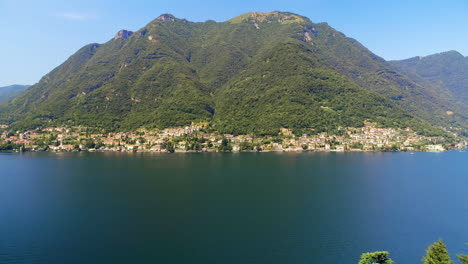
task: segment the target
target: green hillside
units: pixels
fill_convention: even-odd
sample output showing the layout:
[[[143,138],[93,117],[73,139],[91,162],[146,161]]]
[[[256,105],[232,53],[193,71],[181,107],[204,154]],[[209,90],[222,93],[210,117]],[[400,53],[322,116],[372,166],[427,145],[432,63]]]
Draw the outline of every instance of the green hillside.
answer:
[[[358,127],[363,125],[362,121],[368,119],[378,123],[385,127],[393,127],[414,126],[418,123],[407,115],[390,100],[361,88],[346,78],[321,63],[314,53],[305,43],[283,43],[267,51],[245,70],[233,79],[218,92],[216,107],[215,123],[220,131],[240,133],[244,131],[254,131],[260,134],[265,133],[276,133],[278,127],[305,128],[313,128],[318,132],[334,130],[337,126],[350,127]]]
[[[5,103],[10,101],[21,94],[21,93],[29,87],[31,86],[29,85],[9,85],[11,86],[0,87],[0,104]]]
[[[427,83],[436,87],[440,91],[444,93],[446,97],[451,99],[451,101],[459,106],[464,113],[468,113],[468,58],[455,51],[450,51],[423,57],[416,57],[399,61],[391,61],[390,63],[399,70],[411,77],[415,82],[422,83]]]
[[[136,32],[120,31],[115,38],[104,44],[92,44],[85,46],[20,96],[9,103],[0,107],[0,121],[19,129],[31,128],[43,125],[83,125],[125,130],[146,127],[163,128],[188,125],[192,122],[207,121],[224,133],[244,133],[275,134],[281,126],[296,129],[312,128],[318,131],[332,130],[342,126],[361,126],[366,119],[387,127],[412,127],[421,133],[436,134],[440,132],[431,125],[465,125],[460,115],[445,115],[449,109],[445,98],[437,93],[433,87],[424,87],[396,71],[386,62],[372,53],[356,41],[336,31],[325,23],[315,24],[307,18],[292,13],[278,12],[262,13],[255,12],[245,14],[222,23],[211,21],[195,23],[169,15],[162,15]]]

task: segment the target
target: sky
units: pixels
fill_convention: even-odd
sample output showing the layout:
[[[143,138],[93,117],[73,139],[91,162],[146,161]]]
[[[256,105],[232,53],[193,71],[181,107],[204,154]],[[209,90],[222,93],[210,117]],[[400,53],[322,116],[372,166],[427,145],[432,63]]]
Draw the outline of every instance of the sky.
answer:
[[[103,43],[109,40],[121,29],[136,31],[163,13],[171,13],[177,17],[197,22],[212,20],[221,22],[247,12],[289,11],[308,17],[315,23],[324,22],[352,38],[356,39],[376,54],[388,60],[403,59],[416,56],[424,56],[445,51],[456,50],[468,57],[468,1],[464,0],[394,0],[390,1],[370,0],[265,0],[258,1],[250,0],[223,1],[219,0],[164,0],[134,0],[130,1],[90,0],[0,0],[0,87],[13,84],[35,84],[43,76],[59,65],[80,48],[89,43]]]

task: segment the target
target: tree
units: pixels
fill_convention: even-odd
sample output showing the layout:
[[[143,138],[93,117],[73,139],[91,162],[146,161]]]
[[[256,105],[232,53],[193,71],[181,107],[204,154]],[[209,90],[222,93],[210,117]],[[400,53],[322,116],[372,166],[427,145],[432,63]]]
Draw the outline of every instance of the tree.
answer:
[[[355,142],[351,144],[350,143],[349,148],[354,149],[363,149],[364,146],[363,145],[361,142]]]
[[[84,145],[86,145],[84,146],[88,149],[95,148],[95,144],[94,141],[90,140],[87,140]]]
[[[443,242],[441,238],[438,241],[431,245],[430,245],[426,251],[426,255],[422,260],[424,264],[451,264],[453,263],[448,253],[446,246]]]
[[[253,146],[250,142],[244,141],[239,144],[239,150],[242,151],[251,151],[253,150]]]
[[[376,263],[380,264],[387,263],[393,263],[393,260],[388,257],[389,253],[388,251],[375,251],[377,252],[363,253],[361,256],[361,258],[358,264],[369,264]]]
[[[7,143],[0,145],[0,151],[12,151],[14,148],[13,144],[9,142],[10,143]]]
[[[227,152],[232,151],[232,146],[231,148],[230,143],[228,139],[224,137],[222,140],[221,144],[218,148],[219,151],[222,152]]]
[[[171,141],[167,140],[169,139],[164,139],[164,141],[161,145],[161,147],[167,151],[169,153],[174,153],[175,151],[175,143]]]
[[[465,264],[468,264],[468,255],[460,254],[458,254],[457,257],[460,261],[461,262]],[[468,246],[468,243],[467,244]]]
[[[95,144],[94,148],[98,149],[104,146],[104,144],[100,141],[96,144]]]

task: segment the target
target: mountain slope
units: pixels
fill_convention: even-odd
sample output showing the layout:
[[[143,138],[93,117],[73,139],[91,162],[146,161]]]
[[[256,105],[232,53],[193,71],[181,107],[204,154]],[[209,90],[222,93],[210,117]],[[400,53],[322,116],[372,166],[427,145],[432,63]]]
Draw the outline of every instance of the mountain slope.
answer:
[[[21,94],[21,93],[29,87],[31,86],[29,85],[9,85],[11,86],[0,87],[0,104],[3,103],[9,102],[10,101]]]
[[[323,23],[317,26],[318,35],[317,40],[317,47],[322,47],[320,51],[322,58],[335,68],[339,72],[351,79],[360,86],[370,91],[376,92],[392,100],[398,105],[412,114],[439,126],[447,126],[456,125],[466,127],[466,112],[460,111],[445,96],[441,95],[439,88],[416,82],[404,74],[396,70],[394,66],[374,54],[355,40],[346,37],[346,36],[330,27],[327,24]],[[447,116],[446,111],[452,111],[458,113],[455,115]]]
[[[253,131],[259,134],[275,133],[278,127],[305,128],[313,128],[318,132],[334,130],[337,126],[352,127],[362,126],[362,121],[368,119],[386,127],[403,126],[417,126],[422,125],[409,116],[391,101],[375,93],[366,91],[331,69],[323,65],[312,51],[303,43],[285,43],[274,47],[266,52],[244,71],[233,79],[218,92],[217,111],[214,122],[221,131],[239,133],[246,131]]]
[[[219,130],[228,133],[276,133],[280,127],[300,128],[312,128],[318,131],[335,129],[340,126],[360,126],[367,118],[383,126],[402,127],[410,126],[431,134],[435,131],[426,121],[440,126],[460,122],[458,115],[446,116],[446,102],[430,87],[424,87],[393,70],[389,64],[355,41],[334,30],[325,23],[315,24],[305,17],[290,13],[276,12],[264,13],[252,12],[222,23],[212,21],[194,23],[168,15],[162,15],[136,32],[120,30],[115,38],[104,44],[91,44],[81,49],[22,95],[0,108],[0,121],[9,123],[18,128],[27,128],[48,124],[86,125],[118,129],[134,129],[142,126],[159,128],[188,125],[192,122],[209,121]]]
[[[458,100],[466,106],[468,105],[468,58],[455,51],[450,51],[423,57],[416,57],[399,61],[391,61],[390,63],[401,71],[412,77],[416,82],[428,82],[438,87],[454,98]]]

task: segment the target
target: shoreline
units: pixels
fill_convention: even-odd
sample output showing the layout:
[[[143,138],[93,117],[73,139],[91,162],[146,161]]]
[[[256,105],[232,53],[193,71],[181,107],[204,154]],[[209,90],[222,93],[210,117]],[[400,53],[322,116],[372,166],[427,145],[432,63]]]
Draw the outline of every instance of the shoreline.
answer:
[[[400,151],[443,152],[452,149],[462,149],[468,147],[468,141],[463,138],[429,137],[417,134],[409,128],[404,129],[378,128],[372,123],[367,123],[364,127],[358,128],[347,127],[334,131],[338,134],[325,132],[313,134],[295,135],[291,129],[281,128],[277,135],[264,136],[221,134],[215,131],[206,131],[202,125],[194,125],[183,128],[175,128],[160,130],[141,130],[130,132],[115,132],[95,131],[91,132],[86,128],[76,127],[72,128],[64,127],[52,127],[16,133],[5,131],[1,134],[0,151],[13,152],[38,152],[45,151],[58,152],[93,151],[102,152],[153,152],[157,153],[172,152],[293,152],[394,152]]]
[[[350,150],[272,150],[250,151],[220,151],[212,149],[203,151],[183,150],[176,150],[173,152],[163,151],[141,150],[98,150],[37,150],[17,151],[0,151],[0,153],[42,153],[46,152],[53,153],[116,153],[152,153],[165,154],[188,153],[394,153],[398,152],[413,153],[440,153],[457,151],[460,152],[465,152],[466,148],[462,149],[450,149],[442,151],[433,151],[411,150],[413,151],[405,150],[390,151],[376,150],[356,150],[358,149]]]

